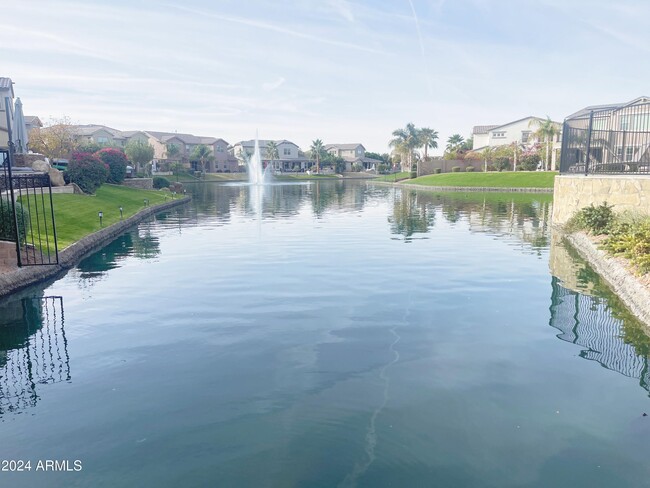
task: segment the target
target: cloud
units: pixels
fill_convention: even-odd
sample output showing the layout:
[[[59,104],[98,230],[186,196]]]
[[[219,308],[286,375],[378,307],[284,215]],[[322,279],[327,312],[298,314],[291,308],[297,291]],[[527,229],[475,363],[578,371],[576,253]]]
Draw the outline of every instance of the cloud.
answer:
[[[278,79],[272,82],[268,82],[263,84],[262,87],[264,91],[273,91],[275,90],[285,83],[286,79],[283,77],[279,77]]]
[[[350,5],[346,0],[328,0],[328,3],[331,8],[336,11],[339,15],[345,19],[350,22],[354,22],[355,18]]]

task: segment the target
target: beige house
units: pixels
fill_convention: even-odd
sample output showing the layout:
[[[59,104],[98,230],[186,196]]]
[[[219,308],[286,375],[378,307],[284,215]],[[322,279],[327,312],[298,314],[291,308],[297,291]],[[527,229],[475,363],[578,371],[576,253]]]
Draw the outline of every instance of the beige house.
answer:
[[[8,148],[8,138],[7,115],[8,112],[10,125],[13,125],[14,103],[13,101],[14,97],[13,83],[11,79],[6,77],[0,77],[0,148]]]
[[[190,161],[192,152],[197,146],[204,145],[210,148],[214,161],[206,162],[206,172],[239,172],[239,164],[237,159],[230,155],[228,151],[229,144],[224,139],[204,136],[196,136],[189,134],[149,131],[145,132],[149,137],[149,142],[154,148],[154,158],[159,162],[163,163],[180,162],[195,169],[199,169],[195,162]],[[172,157],[169,153],[170,146],[174,145],[178,150],[178,154]]]
[[[369,170],[376,169],[378,165],[383,163],[383,161],[371,158],[365,157],[366,149],[361,143],[347,143],[345,144],[327,144],[323,147],[327,152],[335,156],[343,158],[346,162],[346,171],[352,171],[355,165],[361,167],[365,170]]]
[[[287,140],[278,140],[274,141],[268,140],[258,140],[262,160],[265,165],[272,161],[267,153],[267,146],[269,142],[275,142],[278,150],[279,159],[273,159],[274,169],[285,171],[304,171],[311,166],[311,162],[300,150],[299,146],[292,142]],[[248,140],[244,141],[239,141],[229,148],[230,154],[239,160],[241,165],[245,165],[247,160],[254,152],[255,140]]]

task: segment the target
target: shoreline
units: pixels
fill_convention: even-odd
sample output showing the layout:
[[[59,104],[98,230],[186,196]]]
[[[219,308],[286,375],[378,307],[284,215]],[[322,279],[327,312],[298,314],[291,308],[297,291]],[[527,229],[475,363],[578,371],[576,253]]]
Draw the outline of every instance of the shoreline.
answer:
[[[644,325],[650,329],[650,286],[645,284],[629,269],[629,265],[626,260],[608,255],[605,251],[598,249],[597,245],[585,232],[576,232],[571,234],[562,233],[569,243],[607,283],[615,294],[620,298],[625,305]]]
[[[59,252],[59,265],[51,265],[27,266],[4,273],[0,273],[0,298],[4,298],[14,293],[52,278],[72,268],[86,255],[93,252],[124,232],[129,228],[141,222],[148,217],[162,211],[185,204],[192,200],[189,196],[181,199],[146,208],[126,219],[84,237]]]
[[[431,186],[398,182],[376,181],[371,181],[375,184],[384,185],[402,188],[410,188],[418,190],[424,190],[440,192],[448,191],[449,192],[489,192],[512,193],[542,193],[553,194],[554,188],[525,187],[471,187],[449,186]]]

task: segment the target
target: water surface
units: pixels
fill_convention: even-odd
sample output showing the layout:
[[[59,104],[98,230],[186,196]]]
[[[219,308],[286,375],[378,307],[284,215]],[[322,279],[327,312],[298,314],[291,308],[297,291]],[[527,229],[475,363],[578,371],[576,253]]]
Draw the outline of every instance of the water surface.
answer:
[[[48,287],[32,289],[0,304],[0,459],[82,460],[83,471],[65,473],[0,473],[1,486],[311,487],[353,486],[528,487],[647,487],[650,471],[646,456],[650,434],[647,360],[650,342],[640,326],[588,267],[550,235],[551,198],[545,195],[437,194],[346,182],[322,182],[265,187],[207,184],[192,186],[192,204],[163,213],[116,239]]]

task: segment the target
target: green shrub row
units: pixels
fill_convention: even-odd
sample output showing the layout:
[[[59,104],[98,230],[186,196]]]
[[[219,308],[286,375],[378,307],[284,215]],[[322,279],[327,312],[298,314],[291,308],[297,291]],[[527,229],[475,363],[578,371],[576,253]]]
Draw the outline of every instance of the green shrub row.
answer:
[[[3,195],[0,199],[0,240],[15,241],[15,237],[13,217],[13,212],[10,199]],[[20,241],[23,242],[25,238],[26,226],[29,225],[29,213],[19,202],[15,202],[18,226],[18,231],[20,235]]]

